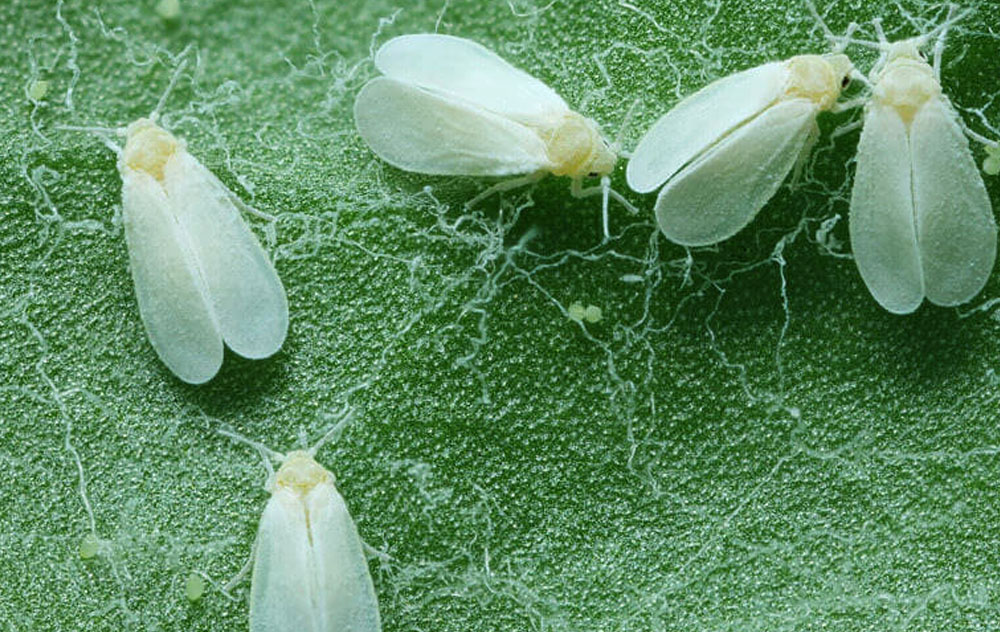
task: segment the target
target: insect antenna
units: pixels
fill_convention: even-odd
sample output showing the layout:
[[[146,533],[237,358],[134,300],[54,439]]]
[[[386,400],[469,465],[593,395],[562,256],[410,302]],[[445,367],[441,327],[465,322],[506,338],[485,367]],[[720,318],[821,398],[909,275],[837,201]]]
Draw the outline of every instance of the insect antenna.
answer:
[[[166,88],[149,117],[152,121],[156,122],[162,111],[170,94],[173,90],[180,78],[181,74],[186,67],[188,62],[187,55],[191,48],[191,44],[189,44],[176,56],[181,60],[176,67]]]
[[[336,419],[332,427],[311,447],[306,450],[313,458],[323,446],[330,441],[338,438],[343,432],[357,417],[357,411],[346,406],[344,408],[330,416]]]

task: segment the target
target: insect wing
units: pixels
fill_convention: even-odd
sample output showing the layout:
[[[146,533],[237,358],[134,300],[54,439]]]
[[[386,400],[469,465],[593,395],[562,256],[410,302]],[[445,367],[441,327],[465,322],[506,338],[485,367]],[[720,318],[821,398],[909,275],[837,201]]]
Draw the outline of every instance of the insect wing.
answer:
[[[531,125],[542,125],[569,109],[564,100],[546,84],[527,73],[513,66],[491,51],[477,43],[467,39],[452,36],[432,34],[414,34],[394,38],[381,47],[375,57],[376,67],[388,77],[443,95],[475,105],[507,118]]]
[[[378,632],[381,628],[377,599],[359,535],[342,497],[330,482],[315,486],[305,499],[309,512],[319,589],[319,598],[326,616],[326,626],[323,630],[342,632]]]
[[[759,114],[780,96],[788,76],[787,68],[784,62],[774,62],[755,67],[720,79],[681,101],[649,129],[633,152],[626,170],[627,182],[634,191],[645,193],[654,190],[726,135]]]
[[[173,213],[173,205],[157,181],[145,172],[124,168],[123,173],[123,220],[132,276],[141,316],[150,340],[159,357],[176,376],[187,383],[205,383],[217,373],[223,358],[223,345],[219,327],[208,301],[206,287],[199,271],[195,255],[185,233],[178,225]]]
[[[285,490],[276,490],[269,500],[261,517],[256,540],[250,603],[250,632],[326,632],[321,625],[321,613],[316,607],[319,594],[319,582],[304,507],[295,493]]]
[[[242,218],[234,202],[235,196],[206,168],[186,151],[180,151],[165,165],[165,187],[178,220],[188,237],[201,269],[223,338],[233,351],[247,358],[262,358],[274,354],[283,344],[288,328],[288,307],[284,288],[274,268],[260,244]]]
[[[447,175],[500,176],[533,172],[552,167],[544,144],[537,134],[527,127],[486,110],[385,77],[372,80],[359,92],[355,104],[356,125],[362,137],[379,157],[395,167],[427,174]]]
[[[778,103],[729,135],[676,175],[662,189],[656,203],[656,214],[660,228],[669,239],[682,245],[697,246],[712,244],[731,237],[749,223],[778,189],[799,158],[815,125],[816,105],[808,100],[797,99]]]
[[[849,225],[854,258],[863,279],[872,295],[881,306],[893,313],[902,314],[914,311],[922,302],[924,294],[923,278],[913,210],[912,183],[912,162],[907,130],[898,113],[891,107],[874,105],[867,111],[857,153],[857,164],[852,194]]]
[[[326,482],[313,487],[303,501],[296,493],[283,489],[276,490],[269,501],[262,516],[257,538],[251,594],[250,617],[250,632],[378,632],[381,628],[376,597],[356,528],[341,497],[332,483]]]
[[[934,304],[949,306],[964,303],[979,293],[989,277],[995,261],[997,232],[989,197],[954,110],[943,97],[926,102],[912,122],[909,140],[912,148],[914,207],[926,297]]]

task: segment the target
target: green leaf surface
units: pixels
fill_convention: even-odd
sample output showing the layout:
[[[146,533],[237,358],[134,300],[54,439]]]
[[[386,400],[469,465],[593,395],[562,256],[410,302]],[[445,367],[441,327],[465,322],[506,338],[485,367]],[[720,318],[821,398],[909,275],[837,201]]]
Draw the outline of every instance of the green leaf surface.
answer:
[[[436,30],[475,39],[546,82],[627,148],[680,97],[730,72],[803,52],[825,52],[829,46],[805,4],[779,1],[509,0],[224,2],[180,0],[178,17],[165,21],[153,0],[126,3],[15,1],[0,5],[0,412],[0,630],[246,630],[249,579],[222,593],[248,558],[266,495],[260,455],[216,432],[227,427],[282,452],[316,440],[348,405],[359,416],[317,459],[332,471],[366,542],[383,553],[370,562],[386,631],[901,630],[989,630],[1000,622],[1000,328],[992,302],[1000,293],[998,278],[961,310],[924,306],[911,317],[890,316],[871,299],[850,257],[846,223],[857,130],[832,135],[859,119],[859,111],[822,117],[823,136],[799,181],[783,188],[746,231],[716,247],[688,252],[659,237],[652,214],[653,197],[625,193],[642,214],[611,204],[612,242],[601,245],[600,198],[573,199],[561,177],[463,209],[490,181],[403,173],[375,159],[353,129],[352,99],[374,70],[370,52],[393,35]],[[92,134],[59,130],[58,126],[119,126],[150,114],[189,47],[186,64],[163,108],[162,123],[244,200],[277,221],[248,218],[272,255],[288,291],[292,322],[285,348],[270,360],[248,361],[228,353],[221,373],[205,387],[183,385],[160,363],[145,336],[128,271],[115,155]],[[972,130],[996,138],[1000,112],[1000,13],[986,0],[950,33],[944,54],[942,85]],[[861,21],[858,37],[875,38],[870,19],[880,17],[891,39],[910,37],[940,24],[947,9],[930,3],[845,0],[818,7],[836,34]],[[199,601],[184,595],[192,571],[209,579]],[[576,302],[601,308],[599,323],[573,317]],[[875,52],[856,46],[848,51],[864,71]],[[986,178],[994,206],[1000,204],[1000,181]],[[623,160],[613,182],[624,193]]]

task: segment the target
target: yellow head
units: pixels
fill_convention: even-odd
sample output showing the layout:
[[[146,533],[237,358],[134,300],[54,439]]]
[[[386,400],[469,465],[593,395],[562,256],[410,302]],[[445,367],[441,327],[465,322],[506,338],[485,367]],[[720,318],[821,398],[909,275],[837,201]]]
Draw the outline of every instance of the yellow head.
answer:
[[[275,476],[273,487],[287,489],[303,497],[317,485],[327,481],[334,482],[334,476],[316,462],[309,452],[302,450],[290,451]]]
[[[789,72],[789,81],[784,94],[785,99],[802,98],[815,102],[821,110],[828,110],[836,103],[853,67],[848,57],[842,54],[832,54],[828,55],[803,55],[790,58],[787,63]]]
[[[575,112],[568,112],[554,125],[541,133],[550,159],[555,166],[552,170],[553,175],[578,177],[607,175],[613,170],[617,157],[605,141],[596,123]]]
[[[147,173],[159,182],[163,181],[165,164],[178,148],[183,148],[182,142],[147,118],[141,118],[130,124],[126,130],[126,143],[120,159],[120,164],[132,169]]]
[[[919,51],[920,39],[911,39],[894,43],[890,46],[885,64],[876,74],[874,81],[873,100],[880,105],[894,108],[906,125],[910,124],[918,111],[928,100],[939,97],[941,93],[941,88],[933,69],[921,55]]]

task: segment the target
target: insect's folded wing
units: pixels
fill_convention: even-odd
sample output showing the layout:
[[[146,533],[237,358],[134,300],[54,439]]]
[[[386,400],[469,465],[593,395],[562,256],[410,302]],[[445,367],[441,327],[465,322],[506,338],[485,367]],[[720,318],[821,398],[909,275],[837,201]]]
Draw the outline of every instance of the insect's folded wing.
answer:
[[[912,157],[905,124],[892,107],[873,105],[866,114],[858,149],[849,220],[853,255],[861,275],[873,297],[888,311],[899,314],[910,313],[920,305],[925,294],[914,216],[912,188]]]
[[[358,95],[355,104],[355,120],[359,133],[377,155],[391,165],[406,170],[435,175],[460,175],[499,176],[528,173],[551,168],[544,144],[535,132],[523,125],[480,108],[389,78],[376,78],[365,85]]]
[[[179,151],[167,164],[165,172],[166,189],[179,222],[189,238],[203,274],[223,338],[232,351],[249,358],[269,357],[280,348],[286,336],[288,324],[288,308],[284,288],[265,252],[244,221],[235,205],[233,194],[207,168],[185,151]]]
[[[310,526],[318,580],[320,608],[325,614],[326,630],[341,632],[378,632],[381,628],[377,601],[368,566],[357,530],[342,498],[332,483],[322,483],[311,490],[306,499],[310,520]]]
[[[913,157],[913,185],[917,232],[927,298],[934,303],[947,306],[961,304],[972,298],[982,289],[993,268],[996,252],[997,231],[988,195],[955,112],[944,99],[932,99],[923,106],[913,121],[910,134]]]
[[[256,540],[250,603],[250,632],[325,632],[328,628],[320,627],[321,615],[315,604],[318,597],[318,584],[304,507],[293,492],[278,489],[269,500],[261,518]]]
[[[777,190],[798,159],[815,124],[816,108],[812,102],[805,100],[791,100],[775,105],[722,140],[672,178],[660,192],[655,209],[660,228],[669,239],[681,245],[698,246],[712,244],[731,237],[748,224]]]
[[[788,74],[785,62],[774,62],[746,70],[718,80],[680,102],[649,129],[633,152],[626,170],[627,182],[634,191],[645,193],[654,190],[725,135],[759,114],[779,97],[784,89]]]
[[[159,183],[148,174],[130,169],[123,174],[123,219],[132,275],[141,316],[152,345],[161,359],[174,374],[187,383],[203,383],[215,375],[222,363],[223,349],[221,335],[207,298],[207,292],[189,243],[172,214],[172,207]]]
[[[511,119],[528,124],[542,124],[551,120],[552,116],[568,110],[568,106],[559,95],[544,83],[525,72],[516,68],[486,48],[470,40],[446,35],[428,34],[414,34],[394,38],[380,48],[375,57],[376,67],[388,77],[471,103]]]

